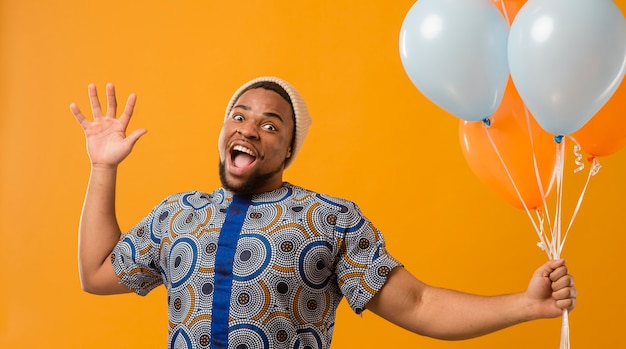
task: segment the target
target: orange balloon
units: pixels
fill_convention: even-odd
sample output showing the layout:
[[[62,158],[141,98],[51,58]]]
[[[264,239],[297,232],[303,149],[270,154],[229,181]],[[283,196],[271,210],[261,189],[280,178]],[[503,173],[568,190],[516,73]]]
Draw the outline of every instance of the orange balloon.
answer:
[[[504,17],[509,19],[509,24],[513,24],[512,23],[515,17],[521,8],[526,2],[526,0],[491,0],[494,5],[498,8],[503,15],[507,15]],[[504,2],[504,10],[502,5]]]
[[[626,111],[626,83],[622,82],[613,95],[603,107],[580,129],[571,135],[580,145],[585,152],[593,156],[604,156],[612,154],[619,150],[626,145]]]
[[[556,143],[553,136],[544,131],[529,113],[527,118],[524,104],[510,78],[501,104],[490,119],[491,126],[487,127],[481,122],[470,122],[461,120],[459,131],[461,147],[465,158],[470,167],[483,183],[508,202],[518,208],[536,209],[543,206],[544,200],[552,190],[555,178],[556,156]],[[537,179],[537,172],[540,177],[544,195],[542,195]],[[488,136],[487,131],[491,137],[502,159],[498,155]],[[533,153],[537,163],[537,171],[535,169]],[[513,182],[507,173],[506,168],[511,175]],[[520,194],[515,191],[516,186]]]

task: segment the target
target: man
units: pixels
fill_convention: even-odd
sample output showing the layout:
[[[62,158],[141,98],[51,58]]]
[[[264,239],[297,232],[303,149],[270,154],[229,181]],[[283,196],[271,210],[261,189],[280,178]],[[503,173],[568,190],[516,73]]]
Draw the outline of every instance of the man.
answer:
[[[219,170],[222,187],[211,193],[187,192],[168,196],[129,232],[122,235],[115,216],[115,188],[117,167],[146,130],[139,129],[125,135],[137,97],[131,94],[120,117],[116,118],[116,98],[113,85],[107,85],[108,108],[105,114],[101,109],[95,85],[88,87],[94,120],[89,122],[74,103],[69,107],[85,131],[92,167],[79,230],[79,262],[81,282],[85,291],[97,294],[136,292],[142,296],[162,283],[167,288],[170,320],[169,348],[328,348],[332,337],[336,309],[343,296],[357,314],[367,309],[402,327],[419,334],[442,339],[464,339],[482,335],[522,322],[540,318],[556,317],[575,307],[576,289],[563,261],[550,261],[536,270],[526,291],[515,294],[485,297],[429,286],[414,277],[386,251],[382,235],[352,202],[310,191],[283,181],[283,172],[293,161],[304,141],[311,119],[302,97],[293,86],[276,77],[261,77],[244,84],[233,96],[228,104],[218,144],[220,159]]]

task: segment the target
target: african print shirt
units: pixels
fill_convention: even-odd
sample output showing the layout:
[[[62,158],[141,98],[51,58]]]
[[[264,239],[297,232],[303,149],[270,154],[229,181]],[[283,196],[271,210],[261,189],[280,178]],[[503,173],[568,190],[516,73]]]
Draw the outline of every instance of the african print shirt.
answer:
[[[390,270],[401,264],[386,252],[382,235],[352,202],[316,193],[285,183],[279,190],[252,196],[233,196],[221,188],[210,194],[199,192],[185,192],[168,197],[137,225],[122,237],[113,252],[113,266],[121,282],[142,296],[163,283],[168,291],[169,348],[220,348],[243,349],[272,348],[329,348],[334,326],[336,308],[344,295],[353,310],[360,314],[366,304],[383,285]]]

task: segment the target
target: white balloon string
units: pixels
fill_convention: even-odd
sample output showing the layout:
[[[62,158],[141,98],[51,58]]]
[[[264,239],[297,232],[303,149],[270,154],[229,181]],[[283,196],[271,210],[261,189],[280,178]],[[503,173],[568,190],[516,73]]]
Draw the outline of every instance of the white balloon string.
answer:
[[[592,161],[592,165],[590,170],[590,174],[591,176],[595,176],[598,173],[602,166],[601,165],[598,159],[599,158],[593,157]]]
[[[560,253],[561,230],[562,214],[563,184],[564,162],[564,152],[565,139],[560,139],[556,146],[556,199],[554,225],[552,232],[552,237],[550,246],[551,248],[551,259],[559,259]]]
[[[550,218],[550,211],[549,211],[546,199],[546,194],[542,183],[540,174],[538,168],[537,158],[535,153],[534,140],[532,135],[531,118],[529,111],[524,103],[524,108],[526,120],[527,130],[528,128],[529,139],[531,146],[533,162],[535,173],[536,178],[538,186],[543,203],[543,207],[545,211],[548,225],[551,231],[552,225]]]
[[[547,237],[544,229],[546,218],[547,220],[549,231],[552,231],[552,225],[549,214],[549,211],[546,199],[546,193],[542,182],[537,159],[536,154],[530,116],[529,112],[526,106],[524,105],[526,124],[529,136],[529,140],[531,147],[532,157],[536,180],[543,204],[543,208],[545,211],[545,215],[538,216],[539,222],[540,221],[538,234],[540,238],[539,247],[547,253],[548,257],[550,257],[553,244],[546,241]]]
[[[573,213],[566,231],[563,239],[560,244],[561,244],[560,249],[562,250],[570,230],[573,223],[577,215],[580,208],[588,186],[590,181],[591,177],[596,175],[601,167],[598,160],[595,156],[592,160],[592,163],[589,169],[589,172],[584,186],[579,197]]]
[[[534,143],[533,133],[531,123],[531,117],[528,109],[524,103],[524,109],[527,127],[531,149],[533,164],[538,188],[542,199],[543,207],[545,211],[545,217],[547,217],[547,221],[550,231],[552,226],[550,219],[548,206],[546,200],[546,193],[543,187],[543,183],[542,182],[535,150]],[[545,236],[544,224],[545,220],[543,215],[539,220],[540,224],[540,247],[545,250],[550,257],[548,246],[545,242],[544,236]]]
[[[562,319],[561,334],[560,349],[570,349],[569,323],[568,315],[568,311],[569,310],[565,309],[563,310]]]
[[[575,156],[575,160],[574,161],[577,167],[574,171],[574,173],[576,173],[583,170],[584,168],[584,164],[582,160],[581,146],[579,144],[573,137],[569,136],[568,138],[574,143],[573,147],[573,151]]]
[[[539,240],[541,241],[536,245],[545,252],[550,258],[549,247],[549,242],[545,242],[547,241],[547,237],[545,234],[544,225],[545,219],[542,210],[536,208],[535,212],[537,216],[537,220],[539,223],[538,225],[540,229],[538,232]]]
[[[563,246],[561,239],[562,206],[563,192],[564,162],[565,139],[559,136],[559,141],[557,141],[556,152],[556,195],[555,224],[552,233],[552,239],[550,242],[550,252],[549,257],[552,259],[560,259]],[[568,312],[565,308],[562,315],[561,335],[560,340],[560,349],[570,349],[570,336]]]
[[[536,232],[541,240],[542,234],[541,229],[537,225],[532,216],[529,209],[524,201],[522,196],[517,187],[513,178],[492,137],[489,131],[490,122],[486,121],[482,124],[489,140],[505,171],[526,212]]]
[[[503,12],[505,18],[507,22],[510,26],[511,21],[510,23],[508,15],[506,8],[504,1],[505,0],[501,0],[501,5]]]

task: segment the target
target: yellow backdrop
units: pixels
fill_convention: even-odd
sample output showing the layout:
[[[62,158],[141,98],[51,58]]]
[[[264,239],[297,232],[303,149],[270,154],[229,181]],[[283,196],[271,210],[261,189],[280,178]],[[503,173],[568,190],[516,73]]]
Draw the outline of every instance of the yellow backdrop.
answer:
[[[144,298],[133,295],[100,297],[81,292],[76,263],[77,227],[89,170],[82,131],[67,107],[73,101],[89,111],[86,84],[94,82],[102,89],[106,82],[115,82],[122,101],[132,91],[139,96],[132,126],[150,129],[120,169],[118,194],[120,226],[128,229],[167,194],[192,189],[211,190],[218,185],[216,143],[225,105],[235,88],[252,77],[268,74],[281,76],[295,84],[306,98],[315,122],[297,162],[286,172],[286,179],[305,187],[354,200],[385,234],[391,251],[417,276],[431,284],[484,294],[493,294],[523,290],[533,270],[548,258],[536,245],[537,237],[524,211],[510,206],[484,186],[470,170],[460,150],[457,133],[458,120],[426,100],[410,82],[401,65],[398,49],[399,28],[414,0],[374,1],[168,1],[0,0],[0,219],[2,280],[0,290],[0,348],[164,348],[167,328],[165,292],[161,288]],[[563,253],[579,285],[579,306],[570,316],[572,346],[578,348],[626,348],[623,332],[624,297],[623,254],[625,244],[623,203],[626,150],[601,159],[602,169],[592,181]],[[359,318],[344,304],[340,307],[333,344],[334,348],[558,348],[561,321],[557,319],[523,324],[482,338],[459,342],[441,342],[408,333],[368,313]],[[583,174],[566,174],[566,181],[572,185],[581,183]],[[570,203],[578,197],[577,186],[568,192]],[[626,0],[618,0],[619,7],[626,8]]]

